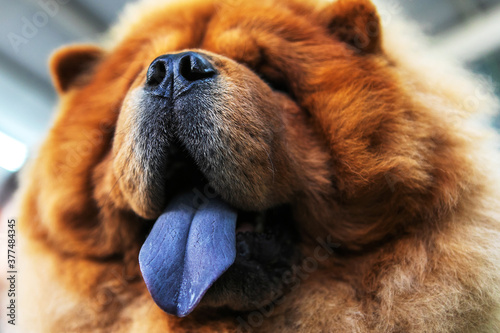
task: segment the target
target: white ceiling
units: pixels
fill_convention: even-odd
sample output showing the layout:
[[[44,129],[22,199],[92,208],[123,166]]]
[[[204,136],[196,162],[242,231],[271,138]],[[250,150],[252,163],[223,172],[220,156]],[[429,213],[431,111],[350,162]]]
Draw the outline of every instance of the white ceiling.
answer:
[[[47,1],[23,0],[0,0],[0,29],[1,35],[0,42],[0,130],[25,143],[30,147],[35,146],[49,125],[55,98],[48,71],[47,61],[51,53],[60,46],[76,42],[88,42],[96,39],[117,16],[126,1],[103,1],[93,0],[79,1],[73,0],[64,5],[59,5],[46,8],[42,7],[39,3],[51,3]]]

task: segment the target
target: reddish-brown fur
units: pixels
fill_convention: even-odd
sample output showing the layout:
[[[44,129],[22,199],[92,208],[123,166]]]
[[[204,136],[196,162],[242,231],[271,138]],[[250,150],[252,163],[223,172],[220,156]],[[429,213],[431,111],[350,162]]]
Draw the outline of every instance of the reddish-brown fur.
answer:
[[[499,181],[492,163],[483,159],[497,154],[485,146],[479,134],[468,128],[467,111],[454,107],[464,120],[453,123],[430,98],[442,99],[447,105],[458,105],[452,94],[408,79],[408,70],[383,47],[383,37],[375,8],[368,0],[340,0],[331,4],[274,0],[261,3],[194,1],[157,5],[136,15],[136,21],[120,26],[126,30],[109,51],[87,46],[59,51],[52,61],[52,71],[62,99],[54,125],[25,178],[21,217],[26,256],[23,287],[23,318],[27,331],[68,332],[229,332],[251,328],[257,332],[496,332],[500,330],[499,306],[500,302],[500,223]],[[320,265],[312,270],[303,265],[291,291],[277,304],[253,312],[229,315],[216,309],[196,312],[183,319],[167,316],[152,301],[141,277],[136,257],[143,241],[143,218],[155,218],[159,212],[149,200],[135,197],[139,166],[122,153],[128,139],[126,129],[134,111],[124,100],[131,90],[144,82],[146,68],[156,56],[186,49],[198,49],[216,56],[222,72],[238,87],[250,81],[256,105],[270,112],[257,114],[272,128],[283,125],[272,145],[276,181],[271,189],[266,180],[267,156],[260,154],[257,144],[247,143],[246,150],[262,160],[262,169],[254,165],[247,171],[263,185],[251,195],[244,188],[235,199],[238,206],[262,209],[281,202],[292,202],[303,240],[301,247],[305,255]],[[288,80],[295,100],[266,90],[251,73],[220,56],[227,57],[271,78]],[[235,99],[231,103],[236,123],[248,123],[253,119],[243,119],[244,107]],[[340,245],[331,255],[317,243],[318,238]],[[69,70],[77,62],[81,76]],[[271,31],[280,26],[280,37]]]

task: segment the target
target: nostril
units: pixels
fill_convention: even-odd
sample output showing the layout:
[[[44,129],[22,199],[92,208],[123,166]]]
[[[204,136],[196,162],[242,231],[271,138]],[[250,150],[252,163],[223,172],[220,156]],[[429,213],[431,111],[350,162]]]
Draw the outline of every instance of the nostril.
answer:
[[[167,63],[162,59],[156,59],[150,66],[147,73],[147,77],[146,84],[151,87],[155,87],[160,85],[164,80],[167,75]]]
[[[151,92],[158,95],[165,96],[173,93],[176,89],[180,90],[191,82],[209,78],[217,74],[216,70],[209,60],[199,53],[190,51],[176,54],[166,54],[158,57],[151,63],[147,71],[145,87]]]
[[[188,52],[181,57],[179,64],[179,72],[186,80],[191,81],[202,80],[200,79],[208,78],[213,76],[217,73],[215,69],[209,61],[201,55],[197,53],[192,52]]]

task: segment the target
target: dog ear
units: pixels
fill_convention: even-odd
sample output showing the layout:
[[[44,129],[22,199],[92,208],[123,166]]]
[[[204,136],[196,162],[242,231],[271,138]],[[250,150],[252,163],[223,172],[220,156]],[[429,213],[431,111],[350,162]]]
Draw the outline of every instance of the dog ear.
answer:
[[[58,50],[51,56],[50,63],[50,70],[54,85],[58,93],[62,94],[66,92],[71,88],[78,84],[82,84],[86,76],[85,74],[89,74],[95,66],[103,57],[105,53],[101,48],[93,45],[75,45],[62,48]]]
[[[381,49],[381,28],[380,19],[375,6],[370,0],[337,0],[327,6],[320,14],[321,17],[332,34],[341,41],[346,43],[363,53],[378,53]]]

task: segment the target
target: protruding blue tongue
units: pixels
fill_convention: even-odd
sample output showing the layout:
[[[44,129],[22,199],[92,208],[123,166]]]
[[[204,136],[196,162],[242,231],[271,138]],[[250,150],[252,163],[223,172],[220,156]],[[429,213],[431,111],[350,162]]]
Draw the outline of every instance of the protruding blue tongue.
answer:
[[[152,297],[159,307],[170,314],[182,317],[193,311],[212,284],[233,264],[236,255],[235,236],[237,213],[229,205],[218,199],[208,199],[201,206],[197,200],[197,196],[194,192],[181,194],[173,199],[163,214],[159,217],[142,247],[139,256],[139,264],[147,287]]]

